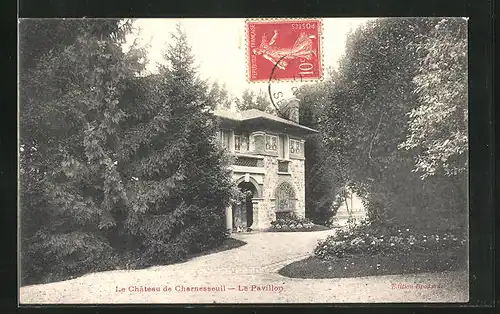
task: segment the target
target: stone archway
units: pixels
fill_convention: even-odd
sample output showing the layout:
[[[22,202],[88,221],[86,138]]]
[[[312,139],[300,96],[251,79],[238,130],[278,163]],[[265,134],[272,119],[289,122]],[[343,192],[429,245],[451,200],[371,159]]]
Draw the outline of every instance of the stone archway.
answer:
[[[235,179],[235,183],[238,187],[241,183],[247,182],[252,184],[255,190],[254,198],[262,198],[262,189],[261,184],[258,183],[257,180],[248,174],[245,175],[240,177],[236,180]]]
[[[253,223],[254,212],[253,205],[253,199],[257,194],[257,189],[253,183],[243,181],[238,184],[239,189],[242,193],[241,198],[238,203],[232,206],[232,225],[234,230],[239,227],[242,229],[246,229],[251,227]]]
[[[259,210],[260,206],[259,204],[262,199],[262,185],[248,173],[239,177],[232,182],[241,190],[249,192],[249,198],[243,198],[244,202],[241,202],[242,198],[238,199],[238,201],[227,207],[225,211],[225,219],[226,227],[229,232],[233,232],[239,226],[244,230],[241,231],[249,231],[248,228],[253,229],[258,228],[259,224]]]

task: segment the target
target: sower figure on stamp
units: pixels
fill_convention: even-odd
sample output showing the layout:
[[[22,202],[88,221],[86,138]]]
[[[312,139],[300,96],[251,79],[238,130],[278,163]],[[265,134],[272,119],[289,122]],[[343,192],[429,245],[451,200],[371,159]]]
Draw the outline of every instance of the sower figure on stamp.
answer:
[[[316,52],[313,48],[312,38],[313,39],[317,37],[313,35],[308,35],[305,33],[301,33],[291,48],[281,48],[276,46],[275,43],[278,34],[278,30],[274,30],[274,34],[271,40],[268,42],[266,33],[263,35],[261,43],[258,48],[253,49],[253,53],[257,55],[261,55],[282,70],[285,70],[288,65],[287,60],[291,60],[299,58],[310,60],[314,56],[316,56]]]

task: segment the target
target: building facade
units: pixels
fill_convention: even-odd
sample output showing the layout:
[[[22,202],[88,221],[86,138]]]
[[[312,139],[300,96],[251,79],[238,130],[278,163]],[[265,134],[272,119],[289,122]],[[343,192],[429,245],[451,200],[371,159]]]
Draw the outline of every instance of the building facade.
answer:
[[[218,134],[218,139],[234,158],[231,167],[233,181],[247,196],[244,200],[226,209],[226,225],[229,231],[239,227],[243,229],[261,230],[269,227],[271,222],[281,215],[292,212],[301,217],[305,217],[305,160],[304,147],[305,137],[309,134],[316,133],[316,130],[298,124],[298,114],[291,115],[296,121],[281,118],[258,110],[253,109],[239,112],[216,111],[215,115],[220,119],[220,130]]]

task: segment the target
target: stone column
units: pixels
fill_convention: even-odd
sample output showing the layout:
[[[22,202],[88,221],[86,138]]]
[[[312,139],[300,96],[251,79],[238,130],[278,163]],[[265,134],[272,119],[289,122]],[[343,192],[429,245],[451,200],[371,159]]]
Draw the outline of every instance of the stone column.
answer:
[[[227,206],[225,212],[226,225],[226,229],[231,233],[233,228],[232,223],[232,206]]]
[[[260,211],[259,204],[259,200],[254,198],[255,199],[252,199],[253,220],[253,222],[251,228],[252,230],[256,230],[259,229],[259,209]]]

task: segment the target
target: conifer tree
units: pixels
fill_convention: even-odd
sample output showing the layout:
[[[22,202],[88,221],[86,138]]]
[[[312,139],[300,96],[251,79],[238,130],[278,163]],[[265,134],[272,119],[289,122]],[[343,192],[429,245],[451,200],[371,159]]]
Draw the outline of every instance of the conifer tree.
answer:
[[[32,280],[54,280],[93,271],[121,266],[131,259],[146,264],[179,261],[189,254],[218,245],[225,239],[224,212],[233,191],[224,153],[214,140],[216,125],[212,112],[221,96],[209,91],[208,83],[198,78],[186,36],[179,27],[165,53],[166,64],[157,75],[141,76],[145,61],[144,50],[134,45],[125,53],[122,46],[131,27],[130,21],[106,20],[50,21],[24,21],[21,42],[25,67],[21,69],[21,197],[22,277]],[[46,49],[40,37],[51,37],[47,28],[61,31],[61,40],[54,40],[52,49]]]
[[[122,45],[131,26],[131,21],[107,20],[23,20],[20,25],[21,33],[20,109],[21,149],[21,227],[23,277],[34,279],[41,273],[49,281],[59,276],[76,274],[105,267],[112,251],[106,236],[106,229],[116,226],[113,211],[127,202],[126,191],[115,158],[118,143],[117,132],[125,114],[120,105],[128,82],[143,66],[139,61],[142,53],[133,47],[127,54],[122,51]]]
[[[145,78],[141,81],[142,99],[132,106],[136,107],[126,121],[127,127],[122,135],[124,139],[120,152],[120,158],[127,166],[124,170],[130,203],[124,221],[124,232],[132,236],[143,263],[149,264],[157,262],[163,263],[183,259],[187,254],[200,251],[218,244],[225,238],[224,211],[231,197],[232,187],[224,153],[214,140],[216,130],[215,120],[212,111],[217,106],[216,99],[209,91],[208,83],[198,77],[186,35],[179,24],[164,53],[166,63],[159,68],[159,73]]]

